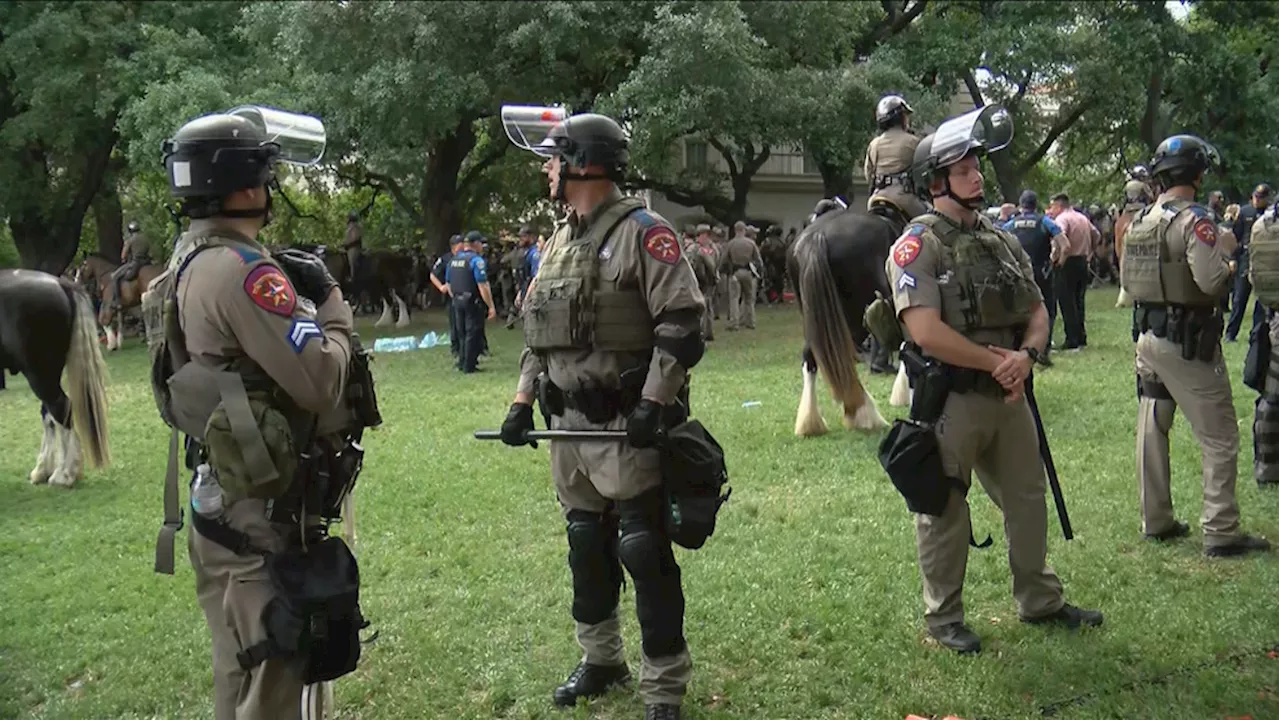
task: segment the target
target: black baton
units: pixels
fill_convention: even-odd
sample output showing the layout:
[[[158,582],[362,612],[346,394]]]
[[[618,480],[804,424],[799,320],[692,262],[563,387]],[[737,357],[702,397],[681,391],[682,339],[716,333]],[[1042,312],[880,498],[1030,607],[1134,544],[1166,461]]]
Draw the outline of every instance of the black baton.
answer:
[[[1066,507],[1055,466],[1048,443],[1043,424],[1034,393],[1033,375],[1029,374],[1024,384],[1025,395],[1036,425],[1040,455],[1043,460],[1064,537],[1068,541],[1073,539],[1073,532]]]
[[[586,441],[627,440],[627,432],[623,430],[547,430],[539,431],[535,430],[524,433],[527,440],[569,440]],[[501,440],[501,432],[493,430],[476,430],[473,435],[476,440]]]

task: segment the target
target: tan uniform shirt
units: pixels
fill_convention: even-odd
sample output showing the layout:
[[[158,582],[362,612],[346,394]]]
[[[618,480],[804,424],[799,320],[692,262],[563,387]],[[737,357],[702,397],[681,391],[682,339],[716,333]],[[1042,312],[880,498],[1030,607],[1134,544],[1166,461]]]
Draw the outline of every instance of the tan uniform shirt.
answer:
[[[1229,267],[1229,257],[1218,247],[1219,231],[1206,209],[1200,208],[1206,214],[1202,217],[1191,211],[1180,213],[1169,226],[1163,239],[1171,256],[1185,255],[1194,281],[1201,291],[1210,296],[1218,297],[1228,290],[1234,279]],[[1167,193],[1159,196],[1155,204],[1160,205],[1176,197]]]
[[[897,174],[907,171],[912,165],[915,151],[921,139],[899,127],[892,127],[873,139],[868,146],[864,161],[864,175],[868,184],[873,186],[876,175],[886,175]]]
[[[727,271],[731,273],[752,263],[759,267],[762,262],[758,245],[748,237],[742,236],[736,236],[725,245],[720,264],[722,271]]]
[[[177,301],[187,349],[194,361],[219,370],[226,369],[234,359],[247,356],[267,373],[304,410],[323,415],[332,413],[342,397],[349,361],[353,314],[336,287],[318,309],[305,299],[298,297],[289,279],[260,244],[232,230],[218,227],[218,219],[195,220],[178,245],[207,233],[236,241],[240,248],[213,247],[205,249],[191,259],[178,281]]]
[[[347,227],[343,247],[348,248],[352,247],[362,242],[362,229],[358,223],[349,223]]]
[[[150,258],[149,249],[149,244],[145,236],[140,232],[131,232],[125,242],[124,247],[124,259],[127,261],[132,259],[147,260]]]
[[[682,249],[673,228],[665,219],[649,210],[636,210],[620,222],[602,245],[598,255],[600,277],[622,288],[637,288],[645,297],[653,322],[655,339],[676,339],[700,332],[700,317],[704,301],[691,266]],[[521,371],[517,392],[534,393],[536,377],[545,370],[552,382],[564,390],[573,391],[588,387],[611,389],[619,387],[620,373],[648,364],[648,372],[641,395],[669,405],[685,382],[687,372],[668,351],[657,345],[652,352],[637,353],[572,349],[550,351],[540,354],[526,348],[521,357]],[[582,237],[606,209],[622,199],[621,193],[616,190],[584,219],[572,213],[567,220],[574,237]],[[555,236],[545,248],[544,257],[554,249]]]
[[[900,322],[903,311],[912,307],[928,307],[938,310],[945,322],[948,315],[944,310],[944,304],[963,304],[966,290],[962,286],[949,248],[925,225],[917,223],[909,226],[892,247],[885,267],[893,292],[894,307]],[[1013,235],[994,227],[987,218],[980,216],[977,221],[1000,237],[1016,260],[1027,290],[1035,296],[1035,303],[1043,303],[1043,298],[1037,285],[1029,257]],[[977,344],[992,344],[1012,349],[1014,343],[1013,328],[981,328],[970,330],[952,325],[955,330]],[[943,223],[958,227],[949,218],[939,215]]]

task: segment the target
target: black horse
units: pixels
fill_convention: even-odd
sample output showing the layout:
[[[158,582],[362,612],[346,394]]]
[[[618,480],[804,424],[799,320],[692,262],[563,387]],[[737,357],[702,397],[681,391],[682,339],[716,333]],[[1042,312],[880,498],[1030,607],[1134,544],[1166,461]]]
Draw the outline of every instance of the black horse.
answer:
[[[107,427],[105,388],[106,367],[100,349],[92,302],[82,289],[66,278],[31,270],[0,270],[0,372],[22,373],[42,405],[41,412],[44,435],[36,467],[30,474],[32,484],[47,483],[71,487],[82,475],[81,444],[86,449],[91,466],[102,467],[110,463]],[[60,384],[65,367],[71,394],[65,394]]]
[[[804,320],[803,389],[794,431],[800,436],[820,435],[827,429],[818,409],[814,392],[815,377],[819,371],[844,409],[844,426],[871,432],[887,427],[874,402],[859,381],[857,370],[857,349],[870,335],[863,322],[864,311],[876,298],[876,293],[892,297],[884,267],[891,247],[903,231],[908,219],[895,208],[878,204],[869,214],[845,208],[828,199],[819,202],[810,221],[787,251],[787,270]]]

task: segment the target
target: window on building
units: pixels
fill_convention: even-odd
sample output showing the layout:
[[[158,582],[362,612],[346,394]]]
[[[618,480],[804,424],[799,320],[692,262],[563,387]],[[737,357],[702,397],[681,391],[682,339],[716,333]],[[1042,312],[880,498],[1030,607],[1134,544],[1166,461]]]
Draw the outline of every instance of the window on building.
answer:
[[[685,167],[688,169],[703,169],[707,167],[707,145],[704,141],[694,140],[688,140],[685,146],[686,153],[685,158]]]
[[[803,153],[803,159],[802,170],[803,174],[821,174],[817,163],[808,152]]]

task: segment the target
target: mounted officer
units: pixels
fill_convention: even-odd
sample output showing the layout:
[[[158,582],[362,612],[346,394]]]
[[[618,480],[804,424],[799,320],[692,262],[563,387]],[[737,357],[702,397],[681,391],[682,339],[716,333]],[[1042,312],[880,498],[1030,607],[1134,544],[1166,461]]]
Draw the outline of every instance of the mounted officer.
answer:
[[[669,530],[659,435],[686,418],[688,371],[700,361],[706,346],[699,330],[704,299],[672,226],[636,198],[623,196],[619,189],[628,163],[628,138],[615,120],[595,113],[564,117],[562,109],[504,107],[503,120],[513,144],[548,158],[542,168],[550,180],[551,198],[572,208],[549,240],[523,309],[526,346],[514,401],[502,426],[502,440],[513,447],[529,443],[526,433],[534,428],[532,402],[537,382],[542,408],[554,430],[626,430],[628,441],[551,442],[551,468],[559,501],[565,514],[574,592],[572,612],[584,658],[552,696],[556,705],[569,706],[629,680],[617,612],[624,566],[632,577],[642,641],[642,667],[639,686],[647,720],[678,720],[692,666],[683,631],[684,597]]]
[[[114,284],[116,310],[121,308],[122,287],[123,282],[135,280],[141,268],[151,263],[150,248],[149,242],[140,230],[139,224],[135,221],[130,221],[127,227],[127,236],[123,245],[121,255],[122,265],[112,273],[112,280]]]
[[[907,219],[926,213],[927,208],[910,189],[910,173],[913,160],[920,138],[910,131],[910,116],[913,111],[905,99],[898,95],[887,95],[879,100],[876,109],[876,121],[881,133],[870,142],[866,151],[864,162],[864,176],[872,191],[867,207],[869,211],[879,203],[885,203],[900,210]]]
[[[1239,440],[1231,386],[1220,347],[1224,323],[1219,302],[1231,279],[1228,263],[1230,236],[1220,232],[1210,212],[1194,200],[1206,172],[1219,166],[1218,151],[1206,141],[1191,135],[1175,135],[1164,140],[1156,149],[1149,169],[1162,191],[1153,204],[1138,213],[1126,234],[1121,272],[1122,285],[1135,304],[1133,319],[1139,404],[1137,419],[1137,464],[1143,532],[1150,538],[1162,541],[1190,535],[1189,525],[1174,518],[1170,486],[1169,433],[1177,406],[1181,406],[1201,449],[1203,468],[1203,510],[1201,518],[1206,556],[1225,557],[1269,548],[1269,543],[1241,532],[1235,494]]]
[[[161,417],[172,429],[165,493],[165,521],[157,546],[156,571],[173,574],[173,539],[183,522],[177,499],[179,431],[185,436],[185,466],[194,472],[189,549],[196,589],[212,638],[215,718],[299,718],[305,687],[352,671],[359,656],[358,584],[354,557],[338,537],[326,537],[327,522],[337,517],[359,473],[363,452],[358,442],[364,427],[379,424],[367,360],[352,330],[352,312],[322,262],[305,252],[286,250],[272,257],[256,238],[271,218],[274,163],[315,163],[323,151],[323,126],[316,119],[263,108],[239,108],[232,114],[209,114],[186,123],[162,146],[170,189],[191,224],[178,240],[166,271],[153,282],[144,303],[154,394]],[[277,581],[288,576],[305,578],[312,595],[305,599]],[[302,137],[268,136],[268,127],[295,127]]]
[[[1103,614],[1065,603],[1061,581],[1046,563],[1045,469],[1038,454],[1038,429],[1024,393],[1025,382],[1048,342],[1048,319],[1028,256],[1014,237],[996,228],[985,215],[979,156],[1004,148],[1012,138],[1012,121],[1002,108],[988,106],[949,120],[920,142],[912,169],[914,188],[934,205],[929,213],[916,217],[891,249],[885,270],[894,292],[892,306],[905,331],[904,355],[914,391],[911,413],[919,440],[928,444],[939,472],[927,474],[927,492],[903,491],[913,512],[928,631],[941,645],[961,653],[979,653],[982,641],[965,623],[962,595],[971,529],[966,496],[974,470],[1004,515],[1017,612],[1023,622],[1059,624],[1071,628],[1101,625]],[[882,460],[897,488],[907,487],[900,468],[884,461],[887,448],[882,446]]]
[[[348,261],[348,276],[347,280],[354,288],[354,283],[357,276],[358,265],[363,253],[363,247],[362,243],[363,233],[358,212],[352,210],[348,215],[347,227],[343,245]]]

